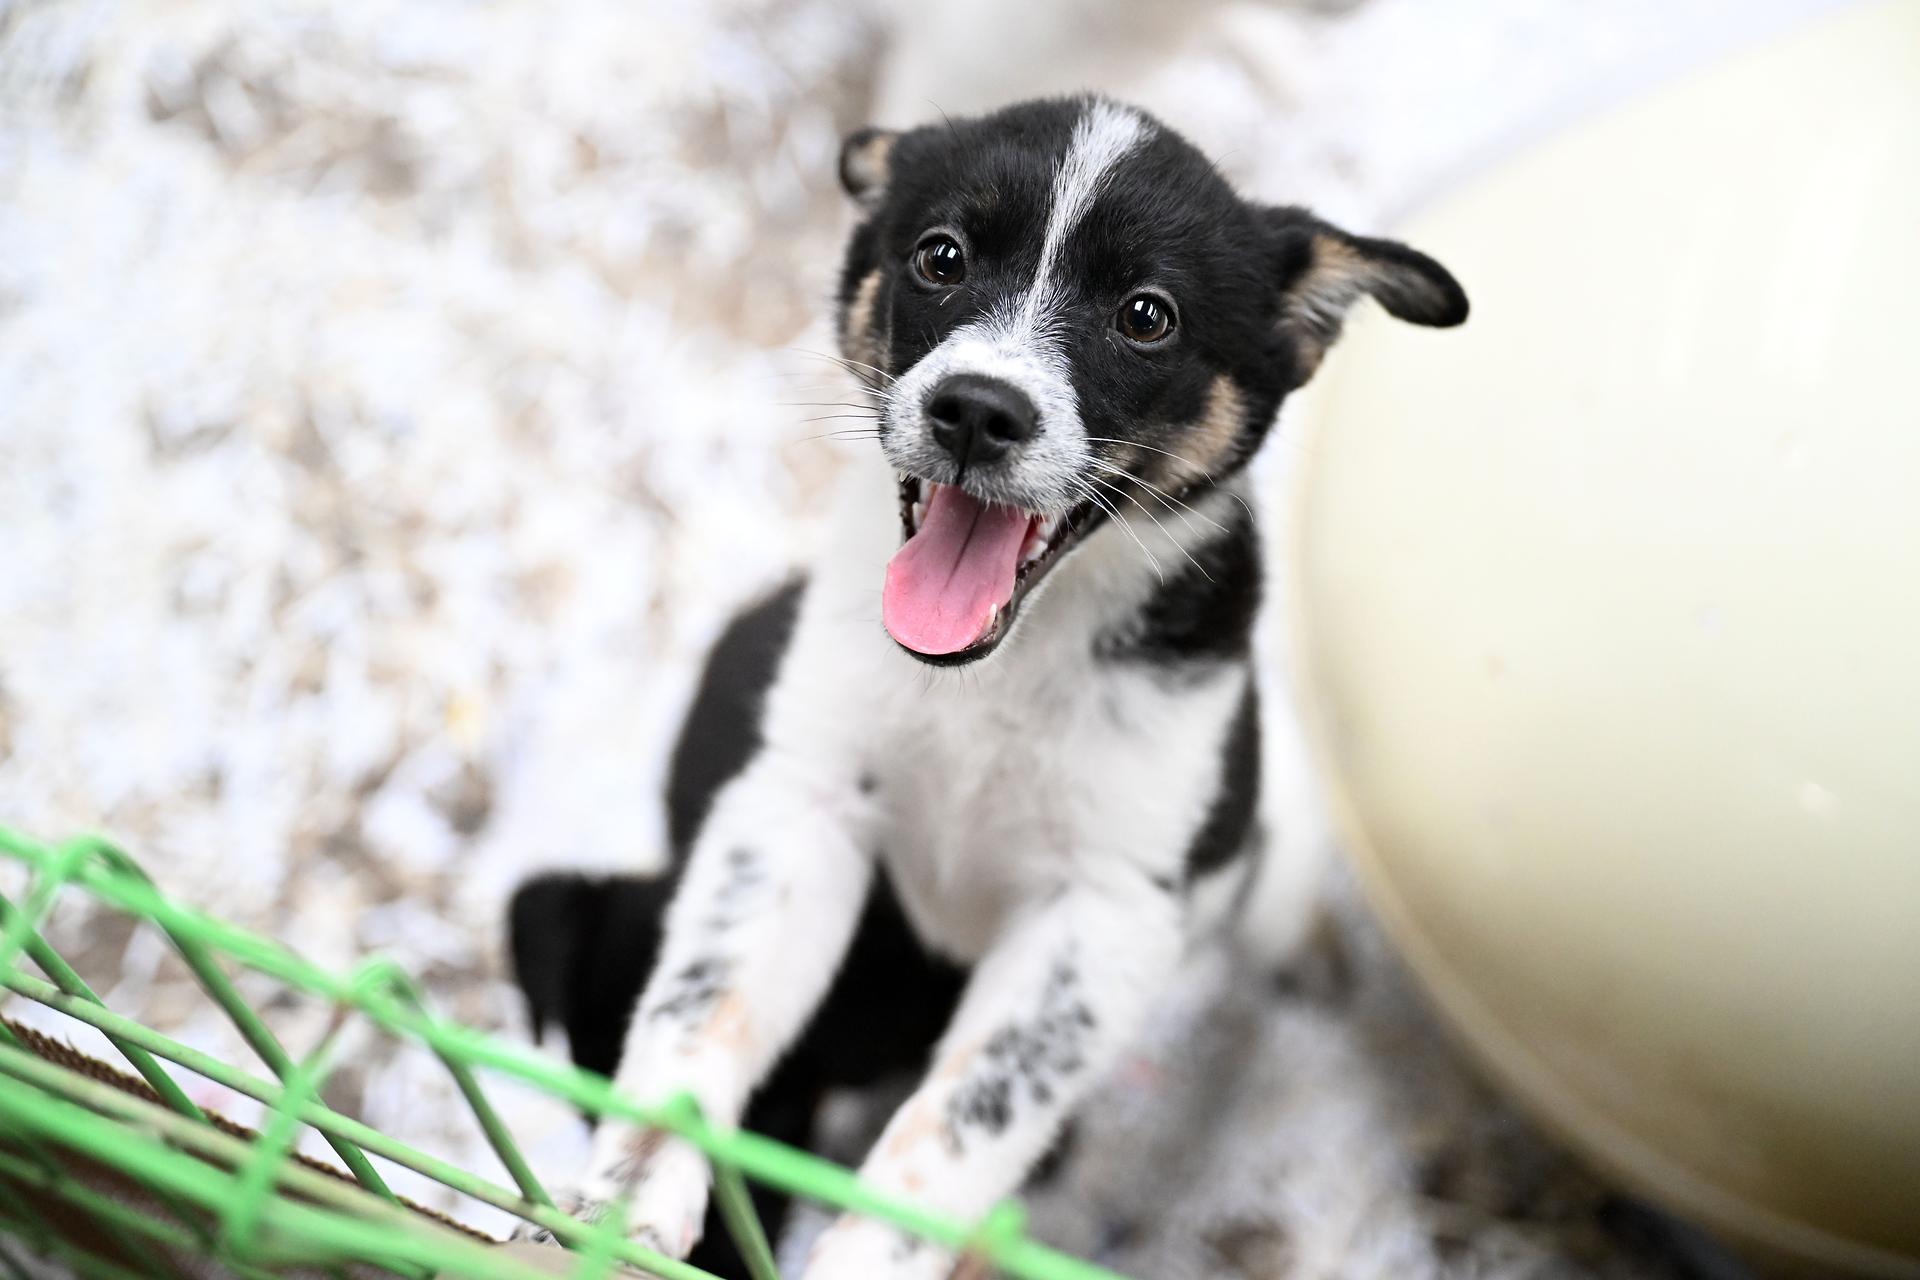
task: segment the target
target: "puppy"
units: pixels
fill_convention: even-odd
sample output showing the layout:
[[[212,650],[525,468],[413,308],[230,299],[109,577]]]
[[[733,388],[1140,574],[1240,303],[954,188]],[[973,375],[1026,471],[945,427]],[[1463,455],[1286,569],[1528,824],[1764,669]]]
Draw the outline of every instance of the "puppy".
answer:
[[[673,760],[668,793],[672,868],[655,882],[547,878],[524,889],[512,911],[513,953],[537,1023],[564,1021],[576,1055],[643,1101],[689,1090],[711,1118],[805,1144],[822,1091],[905,1067],[923,1073],[860,1170],[875,1187],[968,1220],[1017,1189],[1130,1038],[1190,943],[1233,927],[1260,869],[1258,682],[1249,657],[1262,569],[1244,475],[1287,394],[1307,381],[1362,294],[1414,324],[1458,325],[1469,307],[1446,270],[1406,245],[1345,233],[1302,210],[1242,200],[1194,147],[1143,112],[1097,97],[1041,101],[900,133],[868,129],[847,140],[840,175],[859,212],[837,293],[839,342],[874,409],[878,447],[840,500],[836,536],[805,577],[743,612],[717,644]],[[599,1129],[578,1205],[629,1198],[628,1232],[664,1252],[685,1257],[702,1236],[710,1174],[698,1151],[664,1135],[610,1122]],[[951,1256],[851,1216],[819,1236],[803,1273],[812,1280],[945,1276]],[[710,1244],[695,1260],[731,1270],[724,1246]]]

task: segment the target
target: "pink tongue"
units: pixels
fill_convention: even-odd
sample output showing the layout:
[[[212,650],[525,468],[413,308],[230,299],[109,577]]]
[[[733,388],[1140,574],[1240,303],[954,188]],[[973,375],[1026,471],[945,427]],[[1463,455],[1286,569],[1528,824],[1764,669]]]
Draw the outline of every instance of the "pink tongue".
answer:
[[[983,503],[956,487],[943,485],[935,488],[919,530],[892,558],[887,568],[882,600],[883,622],[893,639],[922,654],[950,654],[966,648],[984,636],[996,608],[1011,599],[1020,555],[1032,518],[1020,509]]]

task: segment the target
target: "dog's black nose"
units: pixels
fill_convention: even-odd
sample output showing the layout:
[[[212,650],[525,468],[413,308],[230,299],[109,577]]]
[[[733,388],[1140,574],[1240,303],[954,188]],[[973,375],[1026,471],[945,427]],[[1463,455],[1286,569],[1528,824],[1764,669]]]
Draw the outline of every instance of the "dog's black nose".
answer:
[[[962,466],[991,462],[1004,456],[1014,446],[1031,438],[1037,430],[1037,413],[1030,399],[1019,389],[1003,381],[977,374],[964,373],[948,376],[934,390],[926,409],[934,439]]]

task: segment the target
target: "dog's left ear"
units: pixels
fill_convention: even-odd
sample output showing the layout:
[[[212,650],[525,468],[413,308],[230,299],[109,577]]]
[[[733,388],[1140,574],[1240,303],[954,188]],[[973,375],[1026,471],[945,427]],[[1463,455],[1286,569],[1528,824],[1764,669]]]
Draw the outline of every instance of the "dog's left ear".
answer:
[[[848,194],[865,209],[872,210],[883,201],[889,178],[893,149],[899,135],[894,131],[870,127],[851,133],[843,143],[839,166],[841,182]]]
[[[1300,363],[1299,378],[1303,383],[1317,367],[1326,350],[1338,336],[1348,309],[1363,294],[1373,297],[1393,316],[1416,324],[1445,327],[1461,324],[1468,316],[1469,303],[1463,288],[1439,262],[1399,242],[1350,234],[1295,206],[1264,210],[1265,221],[1274,240],[1284,293],[1281,323],[1294,340]]]

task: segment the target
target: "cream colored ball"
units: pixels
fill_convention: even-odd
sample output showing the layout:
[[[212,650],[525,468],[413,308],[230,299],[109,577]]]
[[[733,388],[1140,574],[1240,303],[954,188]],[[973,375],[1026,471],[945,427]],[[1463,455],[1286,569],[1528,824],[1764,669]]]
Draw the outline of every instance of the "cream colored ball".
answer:
[[[1464,330],[1430,332],[1360,316],[1310,397],[1297,496],[1295,645],[1313,727],[1372,900],[1453,1027],[1516,1097],[1621,1181],[1737,1239],[1865,1275],[1920,1275],[1920,4],[1893,0],[1844,10],[1543,144],[1401,231],[1461,277],[1475,308]]]

